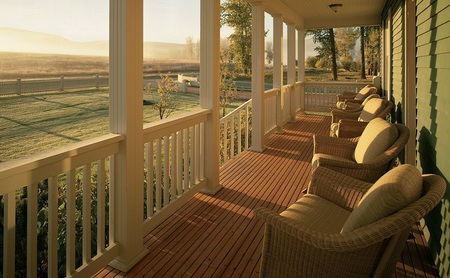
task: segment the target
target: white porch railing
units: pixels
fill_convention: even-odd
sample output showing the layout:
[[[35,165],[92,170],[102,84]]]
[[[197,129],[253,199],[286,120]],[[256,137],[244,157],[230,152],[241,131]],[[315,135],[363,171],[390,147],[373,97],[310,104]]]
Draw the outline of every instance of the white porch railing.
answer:
[[[242,152],[249,149],[251,142],[251,108],[252,100],[249,100],[224,117],[220,119],[220,165],[222,165]]]
[[[280,89],[272,89],[264,92],[265,117],[264,124],[264,133],[266,136],[270,134],[276,130],[277,124],[277,95],[280,94]]]
[[[204,124],[208,115],[212,111],[205,109],[196,111],[168,119],[144,125],[145,158],[145,162],[144,213],[144,233],[148,232],[155,227],[170,215],[196,193],[202,189],[205,183],[204,170]]]
[[[92,275],[119,254],[119,247],[115,242],[114,208],[115,200],[113,175],[115,155],[119,152],[119,146],[124,136],[111,134],[69,145],[63,148],[43,153],[32,157],[0,164],[0,195],[2,199],[0,207],[3,211],[3,277],[12,277],[16,276],[39,277],[46,276],[55,277],[59,275],[84,277]],[[21,248],[22,253],[17,254],[16,248],[26,241],[26,252]]]
[[[329,111],[329,109],[335,106],[336,102],[336,95],[343,93],[345,91],[356,92],[369,83],[357,82],[305,82],[305,110],[310,111]]]
[[[286,85],[284,86],[283,86],[281,91],[283,99],[283,103],[284,103],[282,110],[283,108],[283,122],[284,124],[291,120],[291,104],[290,106],[291,100],[291,94],[294,94],[293,88],[294,87],[290,85]]]

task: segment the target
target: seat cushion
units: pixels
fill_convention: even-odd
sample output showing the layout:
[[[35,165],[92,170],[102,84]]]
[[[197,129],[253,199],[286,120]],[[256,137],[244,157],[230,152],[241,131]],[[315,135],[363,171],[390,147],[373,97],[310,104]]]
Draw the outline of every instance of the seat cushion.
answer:
[[[380,118],[375,118],[369,122],[367,126],[364,130],[359,139],[355,149],[354,156],[354,160],[359,163],[364,163],[369,162],[373,160],[391,147],[393,143],[397,140],[399,135],[396,127],[392,124]]]
[[[310,194],[305,194],[295,203],[290,206],[284,211],[280,215],[300,222],[313,231],[318,231],[333,234],[339,233],[351,212],[331,202],[316,195]]]
[[[371,98],[365,105],[358,118],[359,121],[362,121],[367,122],[377,117],[380,112],[382,112],[386,106],[386,101],[381,98]]]
[[[364,195],[357,206],[350,215],[343,227],[341,232],[345,233],[353,231],[359,228],[375,222],[383,218],[388,216],[418,200],[422,191],[422,177],[420,171],[412,165],[407,164],[396,167],[384,175],[375,183],[371,187]]]

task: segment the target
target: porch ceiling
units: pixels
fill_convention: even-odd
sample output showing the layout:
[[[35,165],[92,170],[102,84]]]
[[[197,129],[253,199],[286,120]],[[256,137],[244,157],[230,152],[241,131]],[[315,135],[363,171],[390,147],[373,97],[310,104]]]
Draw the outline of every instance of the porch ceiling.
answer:
[[[263,3],[266,11],[273,15],[278,14],[282,14],[285,22],[294,24],[298,27],[307,29],[324,28],[335,27],[333,28],[358,26],[377,25],[381,24],[381,14],[387,0],[309,0],[248,0],[249,3]],[[332,11],[328,5],[337,3],[342,5],[337,12]]]

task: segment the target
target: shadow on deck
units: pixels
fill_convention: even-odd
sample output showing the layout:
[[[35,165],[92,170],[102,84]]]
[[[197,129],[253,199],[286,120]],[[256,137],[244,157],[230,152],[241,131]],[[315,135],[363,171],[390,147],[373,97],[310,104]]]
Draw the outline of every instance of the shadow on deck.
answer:
[[[197,194],[184,206],[155,229],[145,236],[144,241],[149,254],[126,274],[109,267],[97,273],[96,277],[254,277],[258,277],[263,237],[263,223],[253,218],[252,209],[263,206],[279,213],[300,198],[302,189],[306,188],[310,179],[312,152],[312,134],[327,134],[329,129],[329,117],[316,115],[298,115],[296,123],[289,123],[285,126],[283,134],[273,134],[266,143],[266,149],[263,153],[245,152],[229,162],[221,168],[220,181],[223,187],[215,196]],[[407,241],[401,260],[397,263],[396,277],[438,277],[437,271],[433,263],[420,227],[416,225],[413,229],[415,238]]]

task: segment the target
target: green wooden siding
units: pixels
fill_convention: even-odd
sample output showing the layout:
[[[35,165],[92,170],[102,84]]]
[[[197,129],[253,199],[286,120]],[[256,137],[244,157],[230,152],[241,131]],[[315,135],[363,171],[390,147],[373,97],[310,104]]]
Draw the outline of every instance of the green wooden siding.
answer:
[[[391,99],[394,103],[395,107],[393,115],[393,120],[396,122],[403,122],[403,113],[402,106],[404,99],[404,90],[405,86],[404,81],[404,59],[405,55],[404,46],[404,11],[403,7],[404,5],[403,1],[397,1],[393,7],[392,12],[392,24],[391,28],[392,32],[391,36],[391,66],[392,64],[391,73],[391,90],[390,95]]]
[[[425,173],[438,173],[449,181],[450,177],[450,43],[450,1],[426,0],[416,0],[416,35],[417,117],[417,165]],[[426,236],[441,277],[450,277],[450,190],[448,189],[441,206],[426,217],[423,223],[425,227],[424,231]]]

